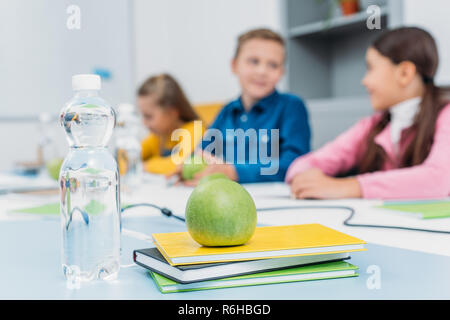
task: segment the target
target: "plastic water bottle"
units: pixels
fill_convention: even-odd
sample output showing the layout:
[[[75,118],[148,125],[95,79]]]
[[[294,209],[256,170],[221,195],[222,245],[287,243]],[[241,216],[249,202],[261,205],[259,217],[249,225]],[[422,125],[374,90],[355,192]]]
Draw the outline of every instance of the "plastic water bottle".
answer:
[[[135,112],[134,106],[130,104],[121,104],[118,108],[118,113],[115,137],[115,146],[114,151],[121,177],[121,189],[127,193],[130,193],[139,186],[142,180],[141,144],[138,138],[138,134],[140,121],[139,118]]]
[[[62,253],[62,265],[64,274],[67,280],[76,283],[97,279],[111,280],[117,277],[120,266],[120,236],[121,228],[120,213],[119,178],[117,163],[106,147],[115,127],[115,114],[113,109],[97,94],[101,87],[101,80],[99,76],[93,75],[77,75],[72,78],[72,85],[76,95],[65,105],[60,116],[60,122],[64,129],[70,146],[70,150],[61,167],[59,178],[60,183],[61,223],[63,240]]]

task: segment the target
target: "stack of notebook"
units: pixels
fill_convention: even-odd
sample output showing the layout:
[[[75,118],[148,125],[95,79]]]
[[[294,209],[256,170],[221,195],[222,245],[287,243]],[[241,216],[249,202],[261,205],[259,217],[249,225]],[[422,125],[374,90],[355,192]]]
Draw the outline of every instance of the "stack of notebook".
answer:
[[[134,262],[148,269],[158,287],[162,293],[276,283],[348,277],[358,276],[357,267],[345,261],[350,258],[350,252],[364,251],[364,241],[319,224],[257,227],[253,236],[248,243],[240,246],[222,247],[204,247],[195,242],[187,232],[161,233],[152,235],[156,247],[134,251]]]

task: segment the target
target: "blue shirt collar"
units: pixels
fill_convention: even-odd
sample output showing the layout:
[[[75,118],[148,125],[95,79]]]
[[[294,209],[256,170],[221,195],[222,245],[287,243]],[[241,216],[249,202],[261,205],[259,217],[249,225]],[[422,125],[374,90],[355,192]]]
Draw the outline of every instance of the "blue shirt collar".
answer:
[[[279,94],[277,90],[275,89],[272,93],[265,97],[260,100],[252,106],[251,110],[255,109],[264,110],[274,105],[274,103],[277,98]],[[233,110],[239,111],[243,111],[245,110],[243,106],[241,98],[243,97],[241,96],[233,102],[231,106]]]

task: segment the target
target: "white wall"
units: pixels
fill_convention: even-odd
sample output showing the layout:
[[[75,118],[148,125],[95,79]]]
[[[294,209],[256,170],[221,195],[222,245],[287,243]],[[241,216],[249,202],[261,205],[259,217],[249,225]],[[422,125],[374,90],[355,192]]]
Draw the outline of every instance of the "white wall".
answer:
[[[42,111],[59,112],[63,105],[71,97],[71,75],[78,73],[90,73],[95,68],[105,68],[111,71],[112,79],[104,82],[103,93],[114,104],[131,99],[132,79],[131,44],[129,24],[129,0],[75,0],[0,0],[0,87],[2,91],[2,102],[0,108],[0,116],[11,115],[37,114]],[[66,11],[70,4],[76,4],[80,7],[81,30],[69,30],[65,24],[70,15]]]
[[[5,117],[35,117],[43,111],[58,115],[64,104],[72,96],[71,75],[78,73],[92,73],[94,68],[106,68],[112,73],[111,79],[103,83],[102,95],[113,105],[127,101],[132,101],[134,93],[132,58],[132,42],[130,26],[131,8],[129,0],[0,0],[0,151],[0,170],[10,167],[16,160],[34,160],[36,156],[37,124],[30,122],[19,123],[5,121]],[[66,9],[72,4],[78,5],[81,11],[81,30],[68,30],[66,23],[69,16]]]
[[[449,21],[450,11],[450,1],[446,0],[430,0],[426,1],[420,0],[403,0],[403,23],[407,25],[412,25],[424,28],[434,36],[438,45],[440,60],[439,68],[436,77],[436,83],[442,85],[450,85],[450,25]]]
[[[134,15],[135,47],[136,59],[135,63],[137,86],[150,76],[157,73],[168,72],[177,78],[193,103],[223,101],[233,98],[239,94],[239,86],[230,69],[230,65],[236,44],[237,36],[248,29],[258,27],[267,27],[280,31],[280,0],[170,0],[134,0]]]

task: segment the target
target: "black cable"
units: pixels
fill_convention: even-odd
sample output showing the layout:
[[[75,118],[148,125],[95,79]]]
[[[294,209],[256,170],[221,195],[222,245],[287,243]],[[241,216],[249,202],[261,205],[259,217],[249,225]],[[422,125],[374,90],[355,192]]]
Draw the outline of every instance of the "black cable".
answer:
[[[181,221],[185,222],[185,220],[184,218],[173,214],[171,210],[167,208],[162,208],[156,205],[149,203],[137,203],[139,204],[134,204],[128,205],[124,207],[121,209],[121,213],[125,211],[126,210],[137,207],[151,207],[157,209],[164,215],[168,217],[173,217]]]
[[[356,212],[354,208],[346,206],[287,206],[283,207],[277,207],[257,209],[257,211],[272,211],[277,210],[300,209],[341,209],[350,211],[350,214],[343,222],[344,225],[352,227],[357,227],[380,228],[398,229],[402,230],[415,231],[435,233],[450,234],[450,231],[438,230],[423,229],[419,228],[413,228],[397,226],[376,225],[358,224],[350,223],[350,221],[353,217]]]
[[[351,223],[350,221],[354,216],[356,212],[354,208],[347,206],[322,206],[291,206],[273,207],[257,209],[257,212],[266,211],[284,210],[295,209],[335,209],[346,210],[350,212],[349,216],[343,221],[343,224],[350,227],[357,227],[378,228],[397,229],[401,230],[414,231],[426,232],[435,233],[450,234],[450,231],[415,228],[396,226],[377,225],[359,224]],[[123,211],[136,207],[144,207],[142,206],[151,207],[157,209],[164,215],[168,217],[173,217],[181,221],[185,222],[184,218],[174,214],[170,209],[166,208],[162,208],[156,205],[149,203],[139,203],[126,206],[120,210]]]

